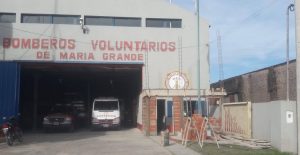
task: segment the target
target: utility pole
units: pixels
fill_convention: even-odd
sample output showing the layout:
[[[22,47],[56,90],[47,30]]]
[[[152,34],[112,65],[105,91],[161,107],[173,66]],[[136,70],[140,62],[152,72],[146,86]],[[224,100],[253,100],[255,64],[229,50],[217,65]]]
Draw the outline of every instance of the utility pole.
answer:
[[[286,49],[287,47],[286,52],[286,100],[288,104],[289,102],[289,93],[290,95],[289,90],[290,87],[289,82],[289,13],[294,11],[294,4],[290,4],[287,9],[287,30],[286,35],[287,33],[286,44]]]
[[[217,40],[218,56],[219,72],[219,84],[221,85],[219,85],[221,89],[221,93],[222,92],[224,91],[224,78],[223,65],[222,46],[221,39],[221,35],[219,31],[217,31]],[[220,98],[219,104],[220,110],[220,117],[221,121],[225,121],[222,118],[223,109],[222,106],[223,108],[223,103],[224,99],[222,95]],[[221,128],[222,132],[223,131],[225,130],[223,126]]]
[[[57,33],[56,35],[57,28],[56,24],[53,24],[52,27],[52,32],[51,37],[52,39],[57,38]],[[51,47],[52,57],[52,61],[55,62],[56,60],[56,52],[57,50],[55,48]],[[56,15],[58,11],[58,0],[54,0],[54,10],[53,10]]]
[[[300,31],[300,0],[295,0],[295,6],[296,16],[295,14],[296,20],[296,56],[296,85],[297,99],[296,105],[297,121],[297,149],[298,155],[300,154],[300,102],[299,104],[300,100],[300,52]]]
[[[197,5],[196,3],[197,7],[197,81],[198,83],[197,88],[198,92],[197,90],[198,103],[199,107],[201,105],[201,101],[200,96],[201,96],[200,83],[200,17],[199,13],[200,15],[199,6],[199,0],[197,0]],[[203,108],[202,111],[203,113]]]
[[[223,91],[224,85],[224,80],[223,82],[224,78],[223,65],[222,47],[221,38],[220,32],[218,30],[217,32],[217,40],[218,56],[219,72],[219,77],[220,87]]]

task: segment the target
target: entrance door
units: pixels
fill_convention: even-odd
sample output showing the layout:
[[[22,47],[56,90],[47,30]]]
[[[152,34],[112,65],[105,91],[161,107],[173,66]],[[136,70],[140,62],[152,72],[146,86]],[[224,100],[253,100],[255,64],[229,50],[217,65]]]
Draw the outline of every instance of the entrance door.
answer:
[[[160,132],[164,130],[165,128],[164,115],[165,117],[165,100],[161,99],[158,99],[157,102],[157,133],[160,134]]]

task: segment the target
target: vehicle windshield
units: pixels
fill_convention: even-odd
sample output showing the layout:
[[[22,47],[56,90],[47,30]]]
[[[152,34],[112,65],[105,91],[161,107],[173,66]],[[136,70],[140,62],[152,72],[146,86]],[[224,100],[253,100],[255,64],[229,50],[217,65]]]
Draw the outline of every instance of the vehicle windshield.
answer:
[[[78,93],[67,93],[65,94],[64,95],[64,100],[62,100],[66,103],[75,103],[73,104],[79,103],[83,103],[84,101],[83,102],[83,97]]]
[[[72,111],[71,108],[72,107],[66,106],[61,106],[57,105],[51,108],[51,113],[70,113]]]
[[[94,106],[94,110],[118,110],[118,101],[95,101]]]

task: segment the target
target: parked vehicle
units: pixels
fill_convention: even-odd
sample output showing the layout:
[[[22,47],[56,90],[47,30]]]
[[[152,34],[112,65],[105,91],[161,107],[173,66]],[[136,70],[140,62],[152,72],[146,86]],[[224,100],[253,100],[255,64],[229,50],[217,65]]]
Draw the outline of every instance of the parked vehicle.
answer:
[[[45,131],[48,131],[58,129],[66,129],[69,131],[73,131],[74,129],[74,119],[75,119],[72,106],[70,105],[60,104],[56,104],[51,110],[43,119],[43,127]]]
[[[4,134],[6,141],[9,146],[12,146],[14,144],[15,140],[19,140],[17,141],[21,142],[23,141],[23,133],[20,127],[19,126],[18,122],[16,117],[11,117],[7,120],[7,118],[6,117],[2,117],[4,118],[2,119],[6,121],[2,126],[2,130]]]
[[[75,124],[76,128],[84,127],[88,125],[88,116],[87,114],[86,107],[83,103],[79,102],[72,102],[72,106],[74,114],[75,120]]]
[[[75,128],[79,128],[84,127],[88,125],[88,116],[87,105],[84,100],[81,94],[77,92],[67,92],[65,93],[64,94],[64,104],[67,104],[72,106],[72,110],[74,118],[74,122]]]
[[[93,129],[98,128],[114,128],[119,129],[120,127],[120,107],[119,100],[116,98],[96,98],[95,100],[94,98],[92,109],[92,127]]]

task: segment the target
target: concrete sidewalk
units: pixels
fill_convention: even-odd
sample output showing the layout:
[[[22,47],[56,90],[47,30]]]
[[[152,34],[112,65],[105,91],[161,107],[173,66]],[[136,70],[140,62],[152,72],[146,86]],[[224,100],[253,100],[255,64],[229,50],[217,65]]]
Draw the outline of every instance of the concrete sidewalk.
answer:
[[[70,155],[92,155],[96,154],[117,155],[141,155],[139,154],[148,155],[198,155],[200,154],[174,141],[170,141],[170,145],[165,147],[161,145],[161,136],[145,136],[137,129],[125,129],[118,131],[94,131],[92,132],[88,130],[79,131],[72,133],[30,133],[24,134],[24,143],[17,143],[12,147],[7,146],[6,143],[0,143],[0,155],[55,155],[59,154]]]
[[[168,146],[162,146],[161,143],[161,138],[163,137],[159,136],[149,136],[149,138],[159,145],[167,150],[173,155],[201,155],[201,154],[189,148],[185,147],[179,143],[174,142],[176,141],[171,140],[169,141],[170,145]]]

